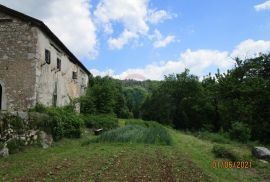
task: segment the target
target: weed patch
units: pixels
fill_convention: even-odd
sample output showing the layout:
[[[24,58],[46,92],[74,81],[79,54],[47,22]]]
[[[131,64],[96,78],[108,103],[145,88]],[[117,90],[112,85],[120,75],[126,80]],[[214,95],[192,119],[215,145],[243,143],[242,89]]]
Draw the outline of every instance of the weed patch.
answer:
[[[172,139],[170,135],[164,127],[159,124],[153,122],[149,122],[151,124],[147,126],[143,124],[148,122],[143,122],[139,125],[137,124],[133,124],[129,123],[129,124],[121,128],[118,128],[104,133],[99,136],[95,139],[94,139],[89,142],[96,142],[101,143],[99,142],[120,143],[137,143],[156,144],[171,145],[172,143]]]

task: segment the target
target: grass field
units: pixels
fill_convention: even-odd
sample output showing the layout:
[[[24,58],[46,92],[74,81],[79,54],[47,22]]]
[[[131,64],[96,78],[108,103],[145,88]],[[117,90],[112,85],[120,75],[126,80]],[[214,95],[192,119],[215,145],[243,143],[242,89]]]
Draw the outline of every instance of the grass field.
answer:
[[[227,181],[270,181],[270,171],[269,164],[260,164],[257,161],[251,169],[213,169],[211,163],[215,158],[211,151],[214,143],[204,140],[167,128],[166,129],[172,137],[173,142],[171,145],[157,144],[133,143],[126,143],[86,142],[96,138],[90,132],[86,131],[81,139],[64,139],[59,142],[55,143],[53,147],[45,150],[40,148],[34,147],[27,148],[24,152],[12,155],[8,158],[0,159],[0,180],[5,181],[85,181],[89,182],[94,181],[161,181]],[[248,147],[240,144],[230,144],[238,150],[250,157],[250,151]],[[122,119],[119,123],[124,127],[125,123]],[[83,146],[82,143],[88,143]]]

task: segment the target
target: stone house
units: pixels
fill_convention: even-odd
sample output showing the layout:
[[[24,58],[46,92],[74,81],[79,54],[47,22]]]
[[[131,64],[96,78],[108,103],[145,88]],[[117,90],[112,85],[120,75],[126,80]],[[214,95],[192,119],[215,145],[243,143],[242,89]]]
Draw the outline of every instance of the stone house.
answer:
[[[41,103],[47,106],[63,106],[69,104],[71,100],[80,96],[85,93],[88,83],[88,77],[90,73],[87,69],[72,53],[57,37],[42,21],[13,10],[4,6],[0,5],[0,110],[15,111],[25,111],[29,108],[33,107],[37,103]]]

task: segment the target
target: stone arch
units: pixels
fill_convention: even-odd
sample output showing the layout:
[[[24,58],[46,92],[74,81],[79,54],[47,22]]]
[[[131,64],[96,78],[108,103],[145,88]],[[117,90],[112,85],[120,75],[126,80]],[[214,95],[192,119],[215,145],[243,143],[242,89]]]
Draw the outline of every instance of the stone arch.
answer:
[[[0,110],[7,110],[7,101],[6,97],[5,86],[4,82],[0,80],[0,107],[1,105]]]

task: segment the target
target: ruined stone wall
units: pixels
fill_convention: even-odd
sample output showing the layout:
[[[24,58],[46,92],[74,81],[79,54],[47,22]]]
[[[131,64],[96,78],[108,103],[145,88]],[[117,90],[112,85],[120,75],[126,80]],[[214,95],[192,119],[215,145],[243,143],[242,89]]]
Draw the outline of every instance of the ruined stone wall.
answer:
[[[41,103],[47,106],[52,106],[56,95],[56,106],[63,106],[69,104],[72,99],[77,98],[82,95],[85,91],[88,83],[88,75],[81,68],[81,67],[73,63],[65,52],[61,50],[61,48],[40,30],[38,30],[38,35],[37,54],[38,62],[36,66],[36,88],[37,102]],[[47,64],[45,61],[45,49],[49,50],[51,55],[51,63]],[[57,58],[61,59],[61,70],[57,69]],[[73,72],[77,72],[78,78],[73,80],[72,76]]]
[[[0,83],[4,89],[2,106],[2,110],[16,111],[23,111],[30,107],[34,105],[36,100],[35,89],[35,85],[36,81],[35,76],[35,70],[36,68],[35,61],[37,38],[37,28],[33,27],[29,24],[20,20],[0,12]]]

